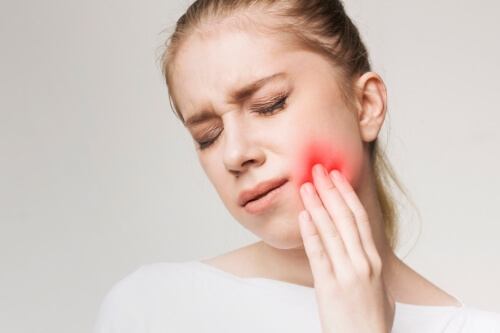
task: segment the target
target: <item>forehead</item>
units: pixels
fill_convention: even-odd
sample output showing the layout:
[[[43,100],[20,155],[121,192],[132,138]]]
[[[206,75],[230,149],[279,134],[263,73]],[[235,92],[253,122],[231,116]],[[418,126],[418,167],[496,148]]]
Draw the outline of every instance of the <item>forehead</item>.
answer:
[[[293,69],[298,65],[291,55],[297,50],[289,44],[272,36],[263,35],[255,32],[232,29],[231,30],[208,34],[194,33],[188,38],[179,50],[174,63],[172,75],[172,94],[184,119],[203,110],[210,109],[220,109],[229,103],[234,92],[254,81],[281,72],[293,75]],[[284,75],[276,78],[284,78]]]

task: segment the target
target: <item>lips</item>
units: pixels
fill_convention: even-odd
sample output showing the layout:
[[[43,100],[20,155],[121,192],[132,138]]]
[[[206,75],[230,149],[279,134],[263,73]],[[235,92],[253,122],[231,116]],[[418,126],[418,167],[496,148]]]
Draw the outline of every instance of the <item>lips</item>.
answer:
[[[279,187],[288,181],[286,178],[277,178],[271,180],[260,183],[252,189],[244,191],[239,195],[238,200],[238,204],[243,207],[249,202],[257,199],[263,196],[272,190]]]

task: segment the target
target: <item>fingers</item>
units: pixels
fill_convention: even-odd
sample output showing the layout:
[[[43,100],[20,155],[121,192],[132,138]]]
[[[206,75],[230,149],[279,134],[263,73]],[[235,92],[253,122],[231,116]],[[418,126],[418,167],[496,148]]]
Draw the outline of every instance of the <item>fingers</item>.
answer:
[[[346,203],[354,215],[362,245],[372,264],[375,265],[380,264],[380,258],[374,242],[372,233],[367,213],[354,190],[350,184],[341,174],[338,170],[334,170],[329,174],[336,187],[342,195]]]
[[[370,275],[373,269],[379,271],[381,261],[374,243],[367,214],[361,202],[349,183],[339,172],[334,170],[328,175],[325,169],[320,165],[316,165],[313,169],[313,178],[315,186],[310,183],[303,184],[300,192],[304,205],[317,232],[314,240],[322,242],[323,250],[330,258],[333,274],[338,277],[342,274],[347,278],[352,272],[352,267],[356,271]],[[308,215],[302,214],[301,220],[305,221]]]
[[[299,215],[299,224],[307,257],[308,257],[315,283],[315,288],[319,288],[327,282],[334,278],[332,265],[329,257],[324,248],[319,234],[307,211],[302,211]]]
[[[308,213],[309,213],[318,232],[324,248],[329,257],[332,262],[333,273],[338,274],[340,268],[349,264],[345,247],[340,235],[339,235],[338,231],[324,207],[312,184],[306,183],[301,188],[301,194],[304,205]]]
[[[323,166],[318,164],[313,167],[313,178],[324,206],[331,217],[341,236],[348,254],[354,265],[360,269],[367,269],[367,260],[365,252],[362,246],[354,214],[346,203],[341,193],[334,184]]]

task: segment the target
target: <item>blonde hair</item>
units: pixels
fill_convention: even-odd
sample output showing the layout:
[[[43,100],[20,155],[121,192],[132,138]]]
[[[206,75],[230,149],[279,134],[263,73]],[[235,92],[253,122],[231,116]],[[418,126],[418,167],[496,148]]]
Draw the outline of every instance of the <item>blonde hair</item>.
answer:
[[[237,15],[248,18],[247,14],[254,10],[262,16],[274,16],[280,18],[269,25],[261,21],[252,27],[274,33],[279,32],[279,38],[288,38],[292,42],[321,54],[334,65],[340,71],[342,79],[340,83],[344,99],[348,102],[352,101],[353,91],[353,79],[371,70],[367,49],[361,39],[358,30],[346,13],[342,2],[337,0],[196,0],[177,21],[174,32],[169,36],[165,43],[165,49],[161,57],[162,70],[168,88],[170,101],[173,110],[180,119],[184,121],[172,97],[172,75],[174,58],[183,43],[191,33],[204,26]],[[393,184],[409,199],[407,192],[398,179],[384,152],[379,146],[378,139],[370,143],[370,160],[375,180],[376,192],[383,216],[384,222],[384,231],[391,248],[395,249],[398,241],[398,211],[396,202],[389,185]],[[239,27],[248,20],[237,20]],[[254,20],[258,19],[255,14]]]

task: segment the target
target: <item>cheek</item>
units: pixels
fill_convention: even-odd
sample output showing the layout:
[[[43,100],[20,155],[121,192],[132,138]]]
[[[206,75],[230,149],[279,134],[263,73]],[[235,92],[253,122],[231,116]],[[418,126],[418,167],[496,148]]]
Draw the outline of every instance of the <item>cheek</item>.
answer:
[[[224,169],[219,166],[220,162],[215,158],[211,156],[202,158],[199,155],[199,161],[202,168],[205,174],[210,182],[221,198],[226,199],[227,195],[227,188],[224,184],[225,178]]]
[[[312,167],[316,164],[322,164],[329,172],[337,168],[350,182],[354,179],[360,167],[359,153],[354,147],[350,147],[345,143],[340,142],[336,144],[331,142],[331,140],[311,140],[301,145],[296,152],[292,169],[292,177],[298,189],[304,182],[312,182]]]

